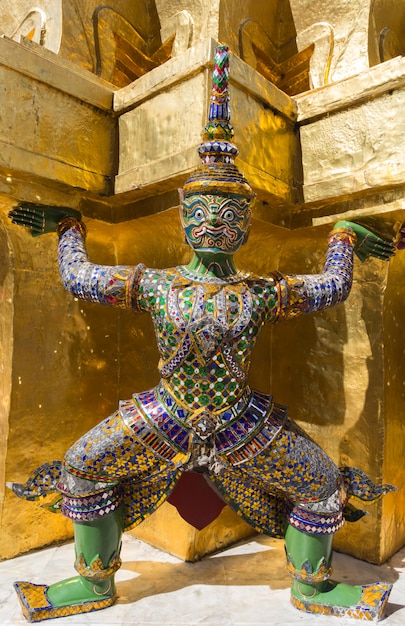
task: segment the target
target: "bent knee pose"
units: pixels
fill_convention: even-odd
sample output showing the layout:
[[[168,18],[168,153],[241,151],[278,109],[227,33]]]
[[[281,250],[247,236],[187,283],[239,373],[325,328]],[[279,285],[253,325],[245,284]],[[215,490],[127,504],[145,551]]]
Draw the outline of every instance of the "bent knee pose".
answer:
[[[11,213],[14,222],[30,227],[34,234],[56,230],[59,236],[59,264],[63,284],[74,297],[102,304],[128,308],[152,316],[160,357],[160,384],[121,402],[117,411],[72,445],[56,472],[62,500],[61,512],[74,521],[77,576],[47,587],[36,588],[30,583],[16,583],[27,618],[43,619],[99,609],[112,604],[115,598],[114,574],[120,565],[120,532],[140,522],[166,499],[183,471],[196,468],[205,473],[227,503],[259,531],[285,538],[289,572],[293,575],[292,602],[302,610],[359,617],[380,615],[389,592],[389,585],[350,586],[330,581],[333,533],[343,525],[346,504],[351,495],[372,501],[390,488],[377,487],[359,470],[338,467],[288,416],[286,408],[267,395],[249,388],[248,379],[252,351],[262,326],[343,303],[351,289],[354,251],[363,259],[371,255],[387,259],[394,253],[393,245],[355,223],[338,222],[330,234],[324,270],[314,275],[284,275],[277,272],[264,277],[237,270],[233,256],[248,239],[253,191],[233,162],[238,150],[231,142],[233,132],[229,120],[227,81],[227,49],[217,49],[210,114],[199,151],[202,163],[186,182],[181,192],[180,218],[192,255],[188,265],[156,270],[142,266],[100,266],[89,261],[85,246],[85,229],[79,214],[68,209],[22,205]]]

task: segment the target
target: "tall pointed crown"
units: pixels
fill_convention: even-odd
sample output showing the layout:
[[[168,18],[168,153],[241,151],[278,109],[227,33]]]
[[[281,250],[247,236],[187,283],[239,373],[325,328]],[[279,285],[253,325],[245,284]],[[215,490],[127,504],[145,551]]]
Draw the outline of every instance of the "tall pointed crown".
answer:
[[[234,164],[234,160],[239,152],[236,146],[232,142],[234,132],[230,120],[229,90],[228,86],[229,64],[229,49],[225,46],[218,46],[215,51],[212,84],[208,122],[203,132],[203,141],[198,148],[197,151],[201,159],[201,164],[190,176],[185,183],[183,189],[184,196],[199,193],[238,194],[251,198],[254,194],[249,184]]]

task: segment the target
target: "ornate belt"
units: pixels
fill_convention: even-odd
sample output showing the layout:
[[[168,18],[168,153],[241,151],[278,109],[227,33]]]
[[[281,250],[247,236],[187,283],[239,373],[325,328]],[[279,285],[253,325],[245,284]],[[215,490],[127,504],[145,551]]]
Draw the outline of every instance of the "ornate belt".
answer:
[[[120,412],[124,421],[145,445],[167,460],[172,459],[180,452],[188,456],[193,444],[207,444],[215,448],[217,454],[224,456],[233,464],[238,464],[258,454],[271,443],[282,427],[287,416],[287,408],[274,403],[271,396],[260,393],[247,388],[237,402],[221,411],[212,413],[203,409],[193,412],[181,407],[165,386],[161,384],[152,390],[136,394],[129,400],[120,403]]]

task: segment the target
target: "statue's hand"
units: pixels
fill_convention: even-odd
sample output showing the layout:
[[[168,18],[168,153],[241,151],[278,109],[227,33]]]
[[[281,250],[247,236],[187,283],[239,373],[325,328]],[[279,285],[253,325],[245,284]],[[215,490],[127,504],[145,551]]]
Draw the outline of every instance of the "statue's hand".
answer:
[[[23,202],[9,212],[9,216],[14,224],[24,226],[30,229],[33,237],[46,233],[56,232],[58,224],[63,217],[69,216],[80,221],[81,215],[79,211],[66,207],[56,207],[26,202]]]
[[[348,221],[342,221],[335,224],[334,228],[350,228],[355,232],[357,239],[354,249],[354,251],[361,261],[365,261],[367,258],[372,257],[387,260],[395,254],[396,246],[394,242],[383,238],[362,225]]]

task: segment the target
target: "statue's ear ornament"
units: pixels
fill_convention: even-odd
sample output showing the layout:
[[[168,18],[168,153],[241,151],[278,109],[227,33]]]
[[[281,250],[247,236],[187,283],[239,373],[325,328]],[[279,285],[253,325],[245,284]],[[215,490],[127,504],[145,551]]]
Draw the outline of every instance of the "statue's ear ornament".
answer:
[[[178,191],[180,204],[182,204],[184,200],[184,193],[182,188],[178,188]]]

